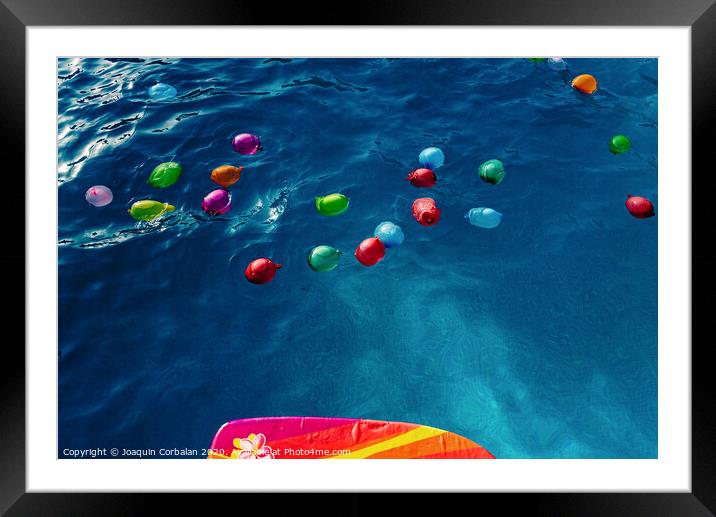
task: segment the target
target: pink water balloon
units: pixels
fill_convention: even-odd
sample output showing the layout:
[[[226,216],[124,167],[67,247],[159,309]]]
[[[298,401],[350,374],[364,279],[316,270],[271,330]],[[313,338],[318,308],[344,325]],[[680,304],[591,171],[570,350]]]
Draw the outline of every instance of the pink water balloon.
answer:
[[[113,193],[108,187],[101,185],[96,185],[91,187],[86,191],[85,198],[88,203],[96,207],[102,207],[111,203],[113,199]]]

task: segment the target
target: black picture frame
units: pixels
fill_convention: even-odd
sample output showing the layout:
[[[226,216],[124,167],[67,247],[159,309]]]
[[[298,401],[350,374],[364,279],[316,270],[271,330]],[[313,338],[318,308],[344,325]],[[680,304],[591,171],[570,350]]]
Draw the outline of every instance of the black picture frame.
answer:
[[[659,516],[716,515],[716,417],[712,367],[708,357],[712,340],[697,337],[696,329],[705,327],[706,298],[714,289],[716,253],[706,240],[695,241],[694,234],[707,234],[712,206],[709,196],[712,190],[716,131],[713,119],[716,106],[716,0],[667,1],[663,0],[602,0],[598,2],[506,0],[465,0],[437,2],[433,0],[364,0],[338,8],[336,2],[287,3],[276,8],[244,0],[125,0],[116,3],[97,0],[0,0],[0,98],[6,187],[3,206],[6,217],[5,234],[14,231],[16,235],[3,239],[6,245],[1,258],[4,284],[17,289],[2,312],[5,329],[21,329],[14,335],[6,332],[0,362],[0,511],[10,515],[142,515],[149,503],[160,502],[165,510],[185,503],[185,498],[170,494],[55,494],[25,493],[25,372],[24,335],[25,295],[19,271],[26,271],[24,212],[33,208],[31,202],[18,194],[25,191],[25,157],[25,30],[27,26],[144,25],[524,25],[691,26],[692,104],[692,168],[667,173],[692,176],[692,277],[699,276],[692,289],[692,343],[676,343],[672,346],[692,347],[692,489],[691,493],[545,494],[481,494],[477,497],[494,501],[505,512],[524,509],[526,515],[640,515]],[[354,494],[345,510],[357,512],[362,505]],[[221,496],[213,501],[225,501],[229,496]],[[693,188],[697,176],[699,188]]]

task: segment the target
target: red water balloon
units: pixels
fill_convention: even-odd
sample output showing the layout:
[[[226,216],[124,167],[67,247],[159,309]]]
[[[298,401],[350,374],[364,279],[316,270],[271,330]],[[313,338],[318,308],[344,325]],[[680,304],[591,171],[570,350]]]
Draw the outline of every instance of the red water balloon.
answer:
[[[626,203],[626,207],[630,214],[639,219],[643,219],[651,217],[655,215],[653,203],[648,199],[643,197],[628,195]]]
[[[427,198],[419,198],[414,201],[412,207],[412,215],[422,226],[430,226],[436,224],[440,218],[441,210],[437,207],[434,199],[425,197]]]
[[[355,251],[355,256],[358,261],[365,266],[372,266],[381,260],[382,260],[385,255],[385,246],[377,237],[373,237],[364,240],[359,244]]]
[[[245,270],[245,275],[248,281],[255,284],[264,284],[270,282],[274,277],[277,270],[281,268],[281,264],[278,264],[267,258],[259,258],[250,262]]]
[[[420,187],[431,187],[435,185],[437,178],[435,174],[432,170],[425,168],[420,168],[413,171],[407,176],[406,180],[410,181],[413,186]]]

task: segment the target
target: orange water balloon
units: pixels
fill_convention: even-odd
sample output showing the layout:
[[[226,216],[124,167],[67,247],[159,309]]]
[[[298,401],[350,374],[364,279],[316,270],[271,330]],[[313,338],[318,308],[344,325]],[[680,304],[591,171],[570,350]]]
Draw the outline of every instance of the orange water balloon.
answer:
[[[573,79],[571,83],[573,87],[583,93],[588,94],[592,94],[597,88],[597,81],[595,77],[589,74],[581,74]]]
[[[223,165],[216,168],[211,172],[211,180],[223,187],[227,188],[239,180],[243,167],[237,167],[229,165]]]

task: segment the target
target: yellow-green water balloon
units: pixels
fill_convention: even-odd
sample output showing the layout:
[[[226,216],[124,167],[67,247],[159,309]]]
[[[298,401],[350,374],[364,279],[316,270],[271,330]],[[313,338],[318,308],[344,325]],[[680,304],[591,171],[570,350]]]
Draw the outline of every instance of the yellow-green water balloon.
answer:
[[[137,220],[151,221],[167,213],[175,210],[175,206],[170,204],[152,200],[140,200],[133,204],[128,211],[133,218]]]

